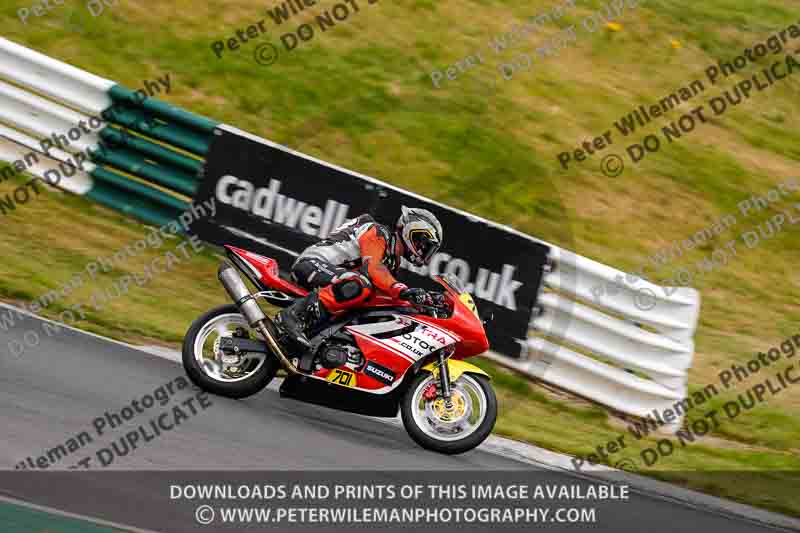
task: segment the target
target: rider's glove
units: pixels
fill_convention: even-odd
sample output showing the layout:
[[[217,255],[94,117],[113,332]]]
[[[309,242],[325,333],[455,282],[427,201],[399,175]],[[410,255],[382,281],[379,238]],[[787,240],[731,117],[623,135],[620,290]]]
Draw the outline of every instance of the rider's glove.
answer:
[[[399,294],[399,298],[420,305],[432,305],[433,301],[431,297],[426,290],[419,288],[406,288]]]

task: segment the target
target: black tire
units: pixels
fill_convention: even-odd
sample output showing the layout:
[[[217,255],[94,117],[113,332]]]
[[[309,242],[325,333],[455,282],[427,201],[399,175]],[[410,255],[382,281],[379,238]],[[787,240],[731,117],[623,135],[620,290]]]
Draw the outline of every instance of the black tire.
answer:
[[[185,335],[182,351],[182,362],[187,375],[194,384],[203,390],[218,395],[235,399],[247,397],[257,393],[267,386],[275,376],[281,364],[274,355],[268,356],[259,370],[251,376],[241,381],[233,382],[226,382],[215,380],[202,369],[196,360],[194,354],[194,346],[196,339],[204,325],[219,316],[227,314],[241,314],[235,305],[231,304],[218,307],[209,311],[194,321]]]
[[[414,392],[429,376],[429,372],[421,372],[412,381],[401,403],[401,415],[404,426],[411,437],[415,442],[424,448],[441,453],[451,455],[463,453],[473,449],[479,445],[492,433],[497,417],[497,401],[495,393],[487,377],[475,374],[468,374],[481,388],[486,397],[487,404],[485,418],[474,432],[461,440],[447,441],[438,440],[426,434],[415,422],[412,413],[412,403]]]

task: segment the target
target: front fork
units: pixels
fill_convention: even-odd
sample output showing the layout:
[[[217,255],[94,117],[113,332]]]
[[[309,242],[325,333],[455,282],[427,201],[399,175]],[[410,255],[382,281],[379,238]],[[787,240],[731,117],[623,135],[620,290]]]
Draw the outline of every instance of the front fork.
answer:
[[[447,363],[446,349],[442,349],[439,353],[439,382],[441,395],[445,401],[445,407],[450,410],[453,406],[451,395],[450,382],[449,366]]]

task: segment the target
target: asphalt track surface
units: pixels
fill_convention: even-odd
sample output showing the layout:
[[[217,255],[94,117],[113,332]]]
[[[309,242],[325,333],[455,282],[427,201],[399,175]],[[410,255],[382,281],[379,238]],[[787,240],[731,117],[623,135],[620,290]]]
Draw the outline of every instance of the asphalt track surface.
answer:
[[[422,450],[406,434],[403,428],[376,420],[279,398],[277,391],[268,389],[253,397],[240,401],[211,396],[212,405],[165,434],[122,458],[117,458],[108,470],[298,470],[383,470],[391,478],[391,471],[426,470],[488,471],[499,470],[545,474],[543,469],[478,449],[459,456],[445,456]],[[29,455],[35,458],[83,430],[92,432],[92,420],[109,410],[118,410],[183,374],[182,367],[171,361],[66,328],[50,336],[43,333],[43,322],[28,316],[5,332],[0,329],[0,426],[3,435],[0,450],[0,469],[11,470]],[[48,486],[20,479],[23,473],[0,471],[0,495],[141,528],[168,531],[194,531],[186,516],[176,516],[167,497],[152,495],[144,484],[119,487],[100,481],[83,482],[80,487],[63,488],[64,476],[75,475],[75,471],[61,473],[61,480]],[[770,531],[774,529],[637,492],[626,505],[627,512],[602,516],[593,531],[662,531],[735,532]],[[26,331],[37,331],[41,342],[14,358],[6,347],[11,339],[21,340]],[[76,451],[51,470],[65,467],[93,453],[97,445]],[[587,483],[567,472],[548,473],[569,484]],[[148,418],[142,414],[130,423],[134,426]],[[191,393],[188,389],[180,394],[183,399]]]

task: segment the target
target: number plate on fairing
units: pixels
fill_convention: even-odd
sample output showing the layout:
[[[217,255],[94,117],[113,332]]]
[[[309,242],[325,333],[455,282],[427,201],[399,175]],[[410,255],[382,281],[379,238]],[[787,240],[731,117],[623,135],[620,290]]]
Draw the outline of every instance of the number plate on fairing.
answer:
[[[338,384],[343,385],[347,387],[354,388],[356,387],[356,375],[352,372],[346,370],[338,369],[334,369],[326,378],[327,381]]]

